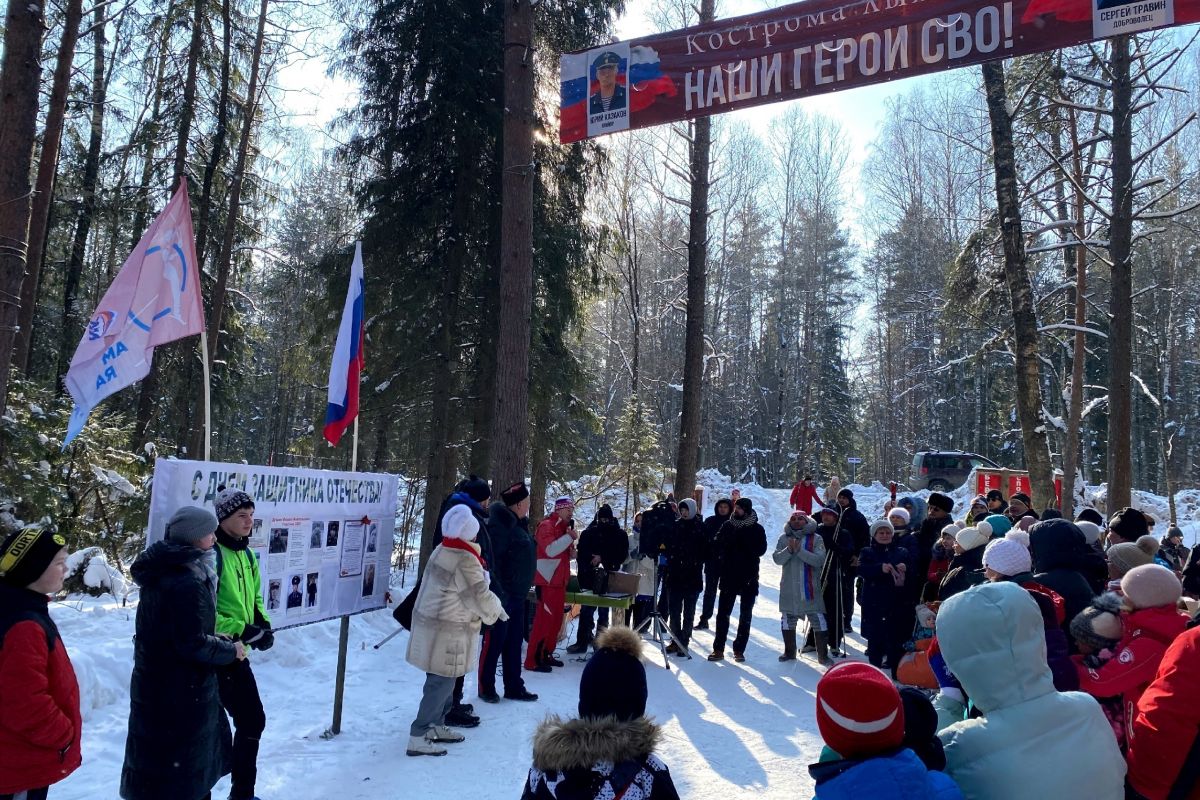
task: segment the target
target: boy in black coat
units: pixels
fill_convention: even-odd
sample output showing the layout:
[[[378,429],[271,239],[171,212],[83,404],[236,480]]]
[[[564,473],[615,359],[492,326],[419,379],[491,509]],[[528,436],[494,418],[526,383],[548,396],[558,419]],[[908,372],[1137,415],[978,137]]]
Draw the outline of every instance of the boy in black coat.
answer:
[[[740,596],[739,626],[733,645],[734,661],[742,662],[752,626],[752,614],[759,588],[759,562],[768,549],[765,531],[759,522],[750,498],[742,497],[735,504],[732,516],[721,528],[717,542],[721,563],[720,594],[713,651],[708,657],[709,662],[724,660],[724,648],[727,640],[732,609]]]
[[[694,500],[687,498],[679,504],[680,518],[675,522],[667,543],[667,564],[665,584],[668,595],[669,625],[682,646],[682,650],[672,641],[666,651],[685,657],[691,634],[696,602],[702,587],[706,547],[704,526],[701,520]]]

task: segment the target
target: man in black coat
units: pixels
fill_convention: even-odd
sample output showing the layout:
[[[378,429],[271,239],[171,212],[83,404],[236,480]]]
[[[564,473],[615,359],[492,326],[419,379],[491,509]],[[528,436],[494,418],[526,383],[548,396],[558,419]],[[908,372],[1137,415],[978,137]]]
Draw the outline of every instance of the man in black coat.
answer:
[[[244,644],[215,636],[217,575],[214,547],[217,519],[209,510],[187,506],[174,514],[167,526],[166,539],[153,544],[136,559],[130,571],[141,592],[136,618],[133,670],[130,689],[131,706],[120,793],[125,800],[153,800],[202,798],[221,777],[231,771],[232,735],[219,699],[217,669],[246,657]]]
[[[695,501],[689,497],[679,503],[680,518],[676,520],[667,543],[667,565],[665,585],[668,594],[669,624],[675,636],[684,647],[681,651],[673,641],[666,650],[684,657],[692,633],[696,601],[703,586],[703,572],[706,547],[704,526]]]
[[[733,507],[731,499],[723,498],[716,502],[713,515],[704,520],[705,535],[704,594],[701,617],[694,629],[705,630],[709,629],[708,621],[714,614],[720,574],[720,563],[719,552],[716,543],[719,530],[731,516]]]
[[[524,637],[526,600],[532,582],[536,564],[536,544],[528,529],[529,492],[524,483],[516,483],[500,493],[500,501],[489,506],[488,528],[492,547],[492,559],[489,563],[493,584],[502,590],[501,598],[508,620],[494,622],[485,632],[479,660],[478,691],[484,702],[497,703],[500,697],[496,690],[496,674],[499,661],[503,660],[503,697],[510,700],[535,701],[538,696],[526,689],[521,673],[523,664],[521,646]]]
[[[850,534],[854,547],[854,553],[860,553],[871,544],[869,532],[870,525],[865,517],[858,509],[852,490],[845,488],[838,493],[836,500],[841,512],[840,526],[842,530]],[[842,604],[843,626],[846,633],[853,632],[852,621],[854,606],[854,587],[858,557],[855,554],[850,565],[855,569],[847,570],[842,576],[843,600]]]
[[[597,582],[597,571],[618,571],[629,556],[629,545],[628,538],[615,519],[612,509],[607,503],[599,508],[595,518],[580,535],[577,546],[577,573],[581,589],[595,592],[603,589]],[[575,655],[585,653],[592,641],[594,631],[597,607],[583,604],[578,621],[577,642],[567,647],[567,653]],[[599,608],[599,625],[602,630],[609,624],[609,608]]]
[[[942,530],[953,522],[952,515],[954,504],[952,498],[944,494],[933,492],[928,499],[928,509],[927,516],[916,535],[918,549],[915,554],[916,572],[908,577],[913,583],[913,592],[918,599],[928,597],[926,586],[929,568],[932,561],[934,547],[940,539]]]
[[[717,545],[720,552],[721,566],[720,591],[713,651],[708,657],[709,662],[724,660],[724,649],[728,635],[732,609],[740,596],[739,626],[733,644],[734,661],[742,662],[752,626],[752,614],[759,587],[759,563],[768,547],[765,531],[759,521],[750,498],[742,497],[735,504],[732,516],[722,527],[718,535]]]

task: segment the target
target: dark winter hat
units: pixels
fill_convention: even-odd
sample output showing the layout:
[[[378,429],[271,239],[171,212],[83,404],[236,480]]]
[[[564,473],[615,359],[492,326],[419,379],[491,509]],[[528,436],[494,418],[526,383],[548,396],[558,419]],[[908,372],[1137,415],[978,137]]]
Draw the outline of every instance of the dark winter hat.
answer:
[[[1053,519],[1063,519],[1063,516],[1059,510],[1054,508],[1048,508],[1041,512],[1040,517],[1042,521]]]
[[[1120,597],[1114,593],[1108,592],[1094,598],[1090,605],[1072,619],[1069,626],[1071,636],[1077,643],[1090,646],[1097,651],[1106,650],[1115,650],[1122,636],[1122,624],[1121,620],[1122,602]]]
[[[1154,563],[1136,567],[1125,574],[1121,581],[1121,590],[1125,597],[1125,605],[1134,610],[1177,605],[1182,593],[1181,582],[1170,569]]]
[[[503,504],[510,507],[516,505],[530,496],[528,488],[522,482],[514,484],[500,494]]]
[[[751,499],[747,497],[741,497],[736,501],[735,505],[748,513],[753,510],[753,504]]]
[[[614,625],[609,627],[594,640],[595,652],[585,666],[580,681],[578,710],[581,717],[588,718],[615,717],[622,721],[630,721],[645,716],[648,694],[646,671],[641,661],[642,640],[633,630],[624,626]]]
[[[66,540],[52,528],[40,526],[30,526],[8,535],[0,546],[0,580],[11,587],[24,588],[41,577],[60,550],[66,547]]]
[[[900,747],[904,737],[905,723],[904,709],[898,690],[891,680],[878,668],[859,662],[842,662],[829,669],[818,682],[816,692],[816,716],[819,730],[825,743],[844,759],[864,758]]]
[[[999,489],[993,489],[988,492],[985,499],[989,502],[994,500],[998,500],[1002,502],[1006,499],[1003,494]]]
[[[1084,508],[1077,514],[1076,521],[1088,521],[1102,527],[1106,524],[1104,518],[1095,508]]]
[[[1166,539],[1174,538],[1178,538],[1182,539],[1184,534],[1180,528],[1173,523],[1169,528],[1166,535]]]
[[[216,531],[219,525],[216,517],[208,509],[192,506],[183,506],[176,511],[167,523],[165,535],[167,539],[188,544],[193,544]],[[225,516],[229,516],[242,506],[239,506]]]
[[[731,512],[733,504],[731,499],[727,498],[719,498],[714,505],[714,513],[719,514],[718,510],[723,503],[728,508],[727,514]]]
[[[978,495],[972,500],[971,507],[972,509],[976,507],[986,507],[987,499],[984,495]]]
[[[844,488],[839,491],[837,497],[839,498],[844,497],[850,500],[854,500],[854,494],[852,490],[848,488]]]
[[[457,490],[464,493],[473,500],[478,503],[485,503],[491,496],[491,488],[487,480],[473,474],[459,483]]]
[[[1115,514],[1108,523],[1109,530],[1116,533],[1123,539],[1130,542],[1136,541],[1140,537],[1149,533],[1149,528],[1144,514],[1140,511],[1130,507],[1126,507]]]
[[[214,506],[218,522],[222,522],[243,508],[254,509],[255,505],[251,497],[245,492],[236,488],[226,488],[222,487],[214,500]]]
[[[830,514],[836,519],[840,519],[841,513],[840,509],[835,506],[823,506],[818,512],[818,514]]]
[[[927,502],[930,507],[939,509],[948,514],[952,512],[954,507],[954,501],[948,495],[936,492],[930,494]]]
[[[1013,494],[1009,501],[1014,500],[1021,502],[1028,508],[1032,508],[1032,501],[1028,494],[1021,492]]]
[[[929,770],[944,771],[946,762],[943,746],[937,735],[938,723],[937,713],[932,703],[922,690],[912,687],[903,687],[900,691],[904,714],[904,727],[903,746],[912,749]]]
[[[606,519],[610,520],[615,518],[611,506],[607,504],[603,504],[598,510],[596,517],[599,519]]]

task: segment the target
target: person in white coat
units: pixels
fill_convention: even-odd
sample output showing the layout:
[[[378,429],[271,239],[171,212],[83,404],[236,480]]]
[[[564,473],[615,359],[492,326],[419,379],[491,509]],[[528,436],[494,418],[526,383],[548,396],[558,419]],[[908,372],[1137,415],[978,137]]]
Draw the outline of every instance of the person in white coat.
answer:
[[[489,588],[489,577],[480,547],[475,541],[480,529],[479,523],[467,505],[455,505],[447,512],[442,521],[443,540],[430,555],[414,607],[411,633],[406,656],[408,662],[427,674],[417,715],[410,727],[407,756],[444,756],[447,751],[441,744],[462,742],[465,738],[445,725],[446,714],[451,708],[455,681],[475,668],[479,655],[479,635],[482,622],[508,621],[500,600]]]
[[[1056,691],[1048,662],[1043,615],[1028,591],[1015,583],[987,583],[955,595],[940,606],[937,618],[938,647],[951,676],[938,676],[943,688],[935,701],[947,764],[946,771],[968,799],[985,800],[1064,800],[1071,797],[1092,800],[1123,800],[1126,765],[1100,705],[1089,694]],[[966,719],[963,693],[983,716]],[[962,688],[952,687],[955,678]]]

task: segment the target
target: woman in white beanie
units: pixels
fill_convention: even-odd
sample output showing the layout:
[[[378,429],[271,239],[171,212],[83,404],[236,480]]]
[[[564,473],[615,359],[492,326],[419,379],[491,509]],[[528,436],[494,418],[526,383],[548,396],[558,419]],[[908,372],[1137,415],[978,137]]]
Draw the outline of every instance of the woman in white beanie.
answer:
[[[953,548],[955,556],[951,561],[949,570],[939,587],[938,599],[944,601],[959,593],[984,582],[986,578],[983,569],[983,548],[988,542],[991,531],[983,531],[977,525],[963,529],[956,534]]]
[[[407,755],[445,755],[442,744],[462,742],[465,738],[445,725],[446,713],[451,709],[455,680],[476,668],[481,621],[491,624],[508,618],[498,597],[489,590],[487,568],[476,540],[481,526],[468,505],[455,505],[448,510],[442,520],[443,540],[429,557],[413,611],[412,630],[406,657],[408,662],[427,673],[418,714],[410,727]]]

